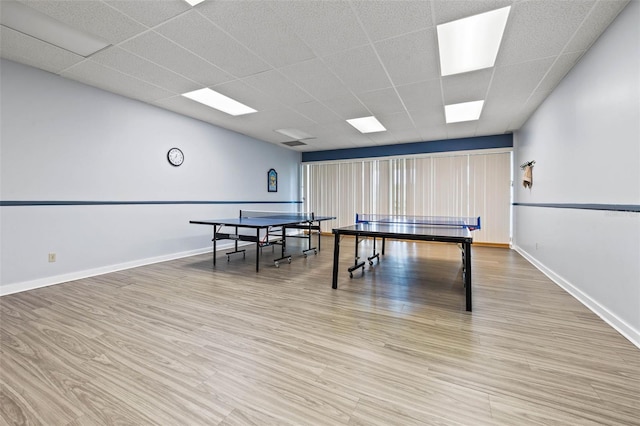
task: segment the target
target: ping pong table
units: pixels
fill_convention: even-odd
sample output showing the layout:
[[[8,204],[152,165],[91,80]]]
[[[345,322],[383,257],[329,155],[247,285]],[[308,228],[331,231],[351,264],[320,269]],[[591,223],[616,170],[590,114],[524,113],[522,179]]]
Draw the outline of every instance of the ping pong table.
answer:
[[[241,253],[246,257],[246,250],[238,247],[238,241],[254,242],[256,246],[256,272],[259,272],[260,258],[260,252],[263,247],[281,245],[281,256],[273,261],[278,268],[281,261],[286,260],[291,264],[291,255],[287,253],[287,238],[303,238],[308,240],[308,246],[303,251],[303,256],[307,258],[307,253],[313,251],[315,255],[320,249],[320,222],[335,219],[335,217],[325,216],[317,216],[313,213],[277,212],[241,210],[238,218],[234,218],[203,220],[191,220],[191,224],[209,225],[213,227],[213,265],[216,266],[216,248],[218,240],[234,240],[234,250],[226,253],[228,262],[231,255]],[[292,234],[287,234],[287,229],[307,230],[306,235]],[[238,229],[253,229],[255,234],[241,234]],[[315,232],[318,236],[318,246],[312,246],[312,236]],[[234,228],[233,232],[222,228]]]
[[[473,241],[471,231],[480,229],[480,217],[452,217],[356,214],[356,224],[333,229],[334,239],[334,250],[332,288],[337,290],[338,286],[339,252],[341,236],[346,235],[355,236],[355,262],[348,269],[351,279],[354,271],[361,268],[363,273],[366,262],[359,257],[358,249],[360,237],[373,237],[373,254],[366,258],[371,267],[374,259],[380,260],[380,255],[376,250],[376,238],[382,238],[382,249],[381,254],[384,255],[386,238],[406,240],[433,241],[459,244],[462,251],[463,274],[466,300],[466,311],[472,311],[471,245]]]

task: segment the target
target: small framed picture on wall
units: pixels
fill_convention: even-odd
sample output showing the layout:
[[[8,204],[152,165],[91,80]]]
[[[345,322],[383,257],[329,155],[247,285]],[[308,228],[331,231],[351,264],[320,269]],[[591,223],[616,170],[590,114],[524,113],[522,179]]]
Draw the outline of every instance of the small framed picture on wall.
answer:
[[[268,192],[277,192],[278,180],[277,174],[276,170],[272,168],[268,172]]]

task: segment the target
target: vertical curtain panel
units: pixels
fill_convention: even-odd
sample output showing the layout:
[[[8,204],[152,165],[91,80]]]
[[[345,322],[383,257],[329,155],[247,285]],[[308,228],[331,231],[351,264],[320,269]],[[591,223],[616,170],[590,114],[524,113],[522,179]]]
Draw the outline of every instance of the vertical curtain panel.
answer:
[[[322,232],[331,232],[331,228],[353,224],[357,213],[412,215],[419,216],[481,216],[482,229],[474,233],[474,241],[506,244],[510,243],[511,181],[511,152],[480,153],[350,161],[340,162],[306,163],[302,165],[302,185],[304,210],[319,214],[336,216],[337,220],[332,223],[324,222]]]

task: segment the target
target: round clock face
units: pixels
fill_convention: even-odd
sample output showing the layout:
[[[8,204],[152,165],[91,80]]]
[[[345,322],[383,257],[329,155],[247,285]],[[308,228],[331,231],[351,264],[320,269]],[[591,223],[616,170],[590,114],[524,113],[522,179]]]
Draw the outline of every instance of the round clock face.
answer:
[[[170,163],[174,166],[179,166],[183,163],[184,159],[184,157],[183,153],[180,149],[176,148],[173,148],[168,151],[167,158]]]

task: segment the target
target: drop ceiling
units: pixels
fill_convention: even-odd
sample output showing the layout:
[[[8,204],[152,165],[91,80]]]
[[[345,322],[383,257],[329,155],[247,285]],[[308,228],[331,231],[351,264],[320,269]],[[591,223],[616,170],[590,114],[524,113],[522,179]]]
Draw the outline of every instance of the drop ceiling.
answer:
[[[435,1],[369,0],[298,1],[288,0],[207,0],[193,7],[182,0],[49,0],[43,1],[23,0],[19,2],[68,25],[106,41],[109,46],[85,58],[3,25],[0,34],[0,53],[2,57],[275,144],[297,151],[312,151],[405,143],[510,133],[520,128],[624,7],[629,0],[439,0]],[[495,67],[441,78],[435,25],[507,6],[512,6]],[[206,86],[253,108],[259,112],[235,117],[197,103],[180,95]],[[485,99],[480,120],[445,124],[444,105]],[[362,135],[345,120],[375,115],[388,131]],[[305,145],[283,144],[294,140],[277,129],[295,129],[312,137],[302,140]],[[10,0],[0,0],[0,9]]]

